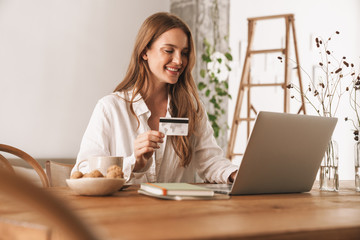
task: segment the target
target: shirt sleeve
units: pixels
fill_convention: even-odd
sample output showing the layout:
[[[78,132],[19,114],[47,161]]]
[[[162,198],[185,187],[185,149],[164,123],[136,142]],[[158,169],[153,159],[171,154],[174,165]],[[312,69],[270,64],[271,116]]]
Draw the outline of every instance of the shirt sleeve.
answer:
[[[126,157],[124,158],[123,167],[124,177],[127,181],[128,182],[133,182],[134,180],[145,179],[146,179],[146,176],[145,176],[152,164],[154,160],[152,159],[154,158],[153,156],[148,160],[146,165],[141,169],[139,171],[135,172],[132,170],[134,169],[136,160],[134,154],[130,155],[132,156]]]
[[[194,136],[195,143],[194,156],[193,158],[196,162],[196,166],[198,174],[202,178],[207,182],[214,183],[228,183],[228,179],[231,173],[238,170],[238,166],[234,164],[228,159],[227,160],[224,156],[223,150],[218,146],[214,136],[213,135],[213,130],[207,118],[206,111],[200,122],[200,126]]]

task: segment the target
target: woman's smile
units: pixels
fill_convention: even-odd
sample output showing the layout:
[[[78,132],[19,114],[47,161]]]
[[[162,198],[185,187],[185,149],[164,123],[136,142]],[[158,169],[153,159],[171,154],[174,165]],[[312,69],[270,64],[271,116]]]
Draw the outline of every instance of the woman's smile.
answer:
[[[165,68],[170,74],[178,76],[179,74],[180,76],[181,71],[180,73],[181,67],[175,67],[165,66]]]

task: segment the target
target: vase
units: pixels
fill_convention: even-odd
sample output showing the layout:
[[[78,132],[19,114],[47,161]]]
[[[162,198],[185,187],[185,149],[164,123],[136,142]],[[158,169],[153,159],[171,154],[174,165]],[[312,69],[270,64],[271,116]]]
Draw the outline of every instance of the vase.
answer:
[[[339,189],[338,167],[338,145],[336,141],[332,140],[331,140],[328,145],[320,167],[320,174],[319,178],[320,182],[320,190],[323,191],[338,191]]]
[[[358,140],[355,145],[354,159],[355,165],[355,188],[357,192],[360,192],[360,143]]]

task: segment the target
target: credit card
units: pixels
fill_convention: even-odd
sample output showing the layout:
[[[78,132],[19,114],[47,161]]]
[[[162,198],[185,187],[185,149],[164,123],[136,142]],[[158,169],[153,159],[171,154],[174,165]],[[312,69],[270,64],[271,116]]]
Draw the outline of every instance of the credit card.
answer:
[[[160,117],[159,127],[159,131],[169,136],[187,136],[188,134],[188,127],[189,119],[187,118],[172,118]]]

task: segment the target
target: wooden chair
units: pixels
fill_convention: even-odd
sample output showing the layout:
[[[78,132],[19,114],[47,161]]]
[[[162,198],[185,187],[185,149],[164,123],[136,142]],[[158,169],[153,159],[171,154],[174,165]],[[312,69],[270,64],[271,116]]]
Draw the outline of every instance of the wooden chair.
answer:
[[[68,237],[65,239],[88,240],[99,240],[86,224],[65,204],[63,199],[60,199],[41,188],[37,187],[22,177],[11,173],[5,169],[0,169],[0,191],[11,197],[11,199],[35,210],[47,219],[51,227],[57,227],[50,230],[60,230]],[[10,239],[6,232],[1,235],[1,239]]]
[[[12,166],[9,162],[4,156],[0,154],[0,168],[4,170],[8,171],[12,173],[16,173],[15,172]]]
[[[20,158],[28,163],[32,166],[39,176],[42,183],[43,187],[49,187],[49,181],[47,177],[45,172],[41,166],[35,159],[25,152],[21,150],[11,146],[3,144],[0,144],[0,151],[12,154]],[[14,171],[12,167],[5,157],[1,155],[0,156],[1,165],[6,167],[9,171]],[[8,165],[10,165],[10,169],[9,167]]]
[[[49,180],[50,186],[51,187],[60,187],[67,186],[66,181],[66,179],[70,178],[72,168],[74,167],[74,164],[69,164],[61,163],[53,161],[46,161],[45,167],[47,176]]]

